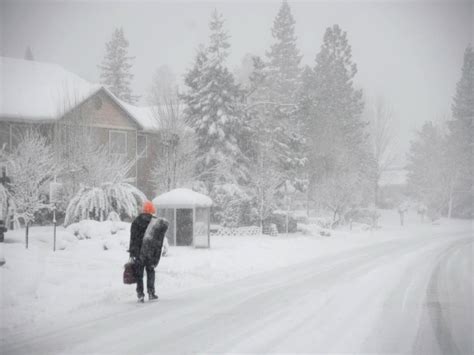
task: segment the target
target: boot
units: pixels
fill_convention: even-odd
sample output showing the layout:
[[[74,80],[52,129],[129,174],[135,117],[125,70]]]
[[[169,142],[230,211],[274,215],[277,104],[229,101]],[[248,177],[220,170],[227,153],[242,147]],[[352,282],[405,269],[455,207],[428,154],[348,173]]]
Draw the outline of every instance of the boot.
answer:
[[[144,303],[144,295],[138,295],[138,301],[136,302],[140,303]]]
[[[151,292],[147,295],[149,296],[149,301],[156,300],[158,299],[158,296],[153,292]]]

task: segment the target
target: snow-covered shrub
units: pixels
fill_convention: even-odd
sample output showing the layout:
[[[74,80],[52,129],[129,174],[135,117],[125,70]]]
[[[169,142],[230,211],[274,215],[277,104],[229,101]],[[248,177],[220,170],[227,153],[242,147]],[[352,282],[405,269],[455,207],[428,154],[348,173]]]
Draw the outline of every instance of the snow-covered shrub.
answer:
[[[120,181],[115,180],[103,182],[97,186],[83,186],[70,201],[66,210],[65,220],[64,224],[67,226],[80,220],[91,219],[102,221],[113,212],[124,215],[130,218],[137,215],[140,207],[146,199],[146,196],[137,188],[124,180]]]
[[[331,230],[329,229],[321,229],[319,232],[319,233],[321,236],[325,236],[327,237],[331,236]]]
[[[108,214],[107,219],[109,221],[121,221],[120,217],[116,211],[112,211]]]
[[[114,238],[108,238],[106,239],[105,239],[102,245],[103,250],[105,251],[110,250],[116,250],[123,249],[121,244],[120,241]]]
[[[60,239],[58,239],[57,244],[57,249],[59,250],[63,250],[67,249],[71,246],[72,246],[78,242],[78,238],[72,234],[64,234],[66,235],[62,235]]]
[[[298,231],[300,231],[303,235],[314,236],[327,236],[327,237],[331,236],[331,230],[326,228],[323,228],[316,224],[298,224]]]
[[[332,222],[332,218],[330,217],[312,217],[308,218],[308,224],[314,224],[322,228],[331,228]]]
[[[242,188],[236,184],[221,184],[216,186],[215,186],[211,194],[215,207],[212,209],[214,220],[227,227],[239,227],[242,223],[244,208],[244,204],[250,199]]]
[[[350,223],[353,228],[355,223],[371,226],[374,228],[377,227],[378,221],[380,217],[380,213],[374,209],[361,208],[357,209],[352,209],[345,214],[344,218],[346,222]]]
[[[351,230],[354,231],[358,232],[361,231],[368,231],[373,229],[375,228],[371,225],[366,223],[353,222],[355,223],[352,223]]]
[[[307,224],[309,222],[307,212],[304,210],[297,210],[292,212],[292,215],[296,220],[299,223]]]
[[[130,238],[130,223],[125,222],[107,221],[100,222],[92,220],[83,220],[79,222],[69,225],[66,229],[69,233],[70,239],[63,238],[62,242],[65,242],[67,247],[73,242],[81,242],[81,240],[89,239],[95,243],[95,245],[103,250],[121,250],[125,251],[128,250]]]
[[[270,216],[265,219],[264,224],[271,224],[271,223],[275,224],[279,233],[286,233],[286,213],[282,211],[274,211]],[[297,222],[295,218],[291,215],[289,215],[288,218],[288,232],[291,233],[295,233],[297,230]]]
[[[310,236],[315,234],[315,229],[318,229],[318,227],[314,225],[304,224],[298,224],[298,232],[300,232],[304,235],[310,235]]]
[[[131,218],[137,215],[140,207],[146,199],[145,195],[133,185],[126,183],[106,183],[99,187],[85,187],[81,188],[68,205],[64,223],[66,226],[77,221],[87,219],[92,219],[102,221],[113,211],[123,214]]]

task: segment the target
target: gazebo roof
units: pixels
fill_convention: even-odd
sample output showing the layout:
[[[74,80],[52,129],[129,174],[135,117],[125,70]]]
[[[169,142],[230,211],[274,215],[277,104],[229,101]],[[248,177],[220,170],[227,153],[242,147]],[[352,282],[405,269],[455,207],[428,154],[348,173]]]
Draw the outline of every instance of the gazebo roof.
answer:
[[[205,195],[186,188],[178,188],[165,193],[158,196],[153,200],[153,204],[158,208],[183,208],[206,207],[211,207],[213,202],[209,197]]]

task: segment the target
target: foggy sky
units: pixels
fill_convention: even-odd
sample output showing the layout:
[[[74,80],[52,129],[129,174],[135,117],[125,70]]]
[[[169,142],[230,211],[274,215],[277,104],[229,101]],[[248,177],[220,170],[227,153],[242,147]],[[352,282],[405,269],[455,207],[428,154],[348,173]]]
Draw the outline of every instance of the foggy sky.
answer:
[[[36,60],[57,63],[92,82],[99,82],[99,71],[97,67],[104,55],[105,42],[110,39],[114,28],[122,26],[130,45],[130,55],[135,56],[133,91],[145,98],[154,70],[163,65],[168,65],[180,79],[191,65],[198,43],[207,43],[209,15],[214,8],[223,13],[231,39],[231,51],[228,64],[231,69],[239,65],[244,54],[264,55],[271,42],[271,27],[280,5],[280,1],[241,2],[233,1],[210,2],[104,1],[67,2],[21,1],[1,2],[1,55],[23,58],[26,46],[30,45]],[[296,33],[304,64],[314,65],[314,59],[320,48],[325,28],[337,23],[346,31],[353,51],[353,59],[358,65],[356,85],[364,89],[366,96],[382,95],[392,105],[397,122],[397,132],[400,138],[400,152],[407,149],[412,130],[419,127],[425,120],[436,120],[449,115],[456,84],[460,76],[464,49],[473,39],[473,2],[445,1],[440,2],[418,1],[345,1],[289,2],[296,21]]]

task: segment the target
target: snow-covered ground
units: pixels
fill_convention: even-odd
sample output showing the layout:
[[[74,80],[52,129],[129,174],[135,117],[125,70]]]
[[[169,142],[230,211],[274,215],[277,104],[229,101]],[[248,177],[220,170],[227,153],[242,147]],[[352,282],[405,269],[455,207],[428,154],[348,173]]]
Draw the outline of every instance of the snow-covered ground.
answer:
[[[6,264],[0,268],[1,294],[1,326],[0,330],[2,342],[26,329],[45,328],[61,324],[64,319],[79,318],[85,314],[106,315],[115,312],[117,304],[129,304],[135,302],[135,287],[122,284],[123,265],[128,259],[129,224],[121,222],[106,222],[100,223],[88,221],[65,229],[58,226],[58,251],[52,252],[53,227],[33,227],[30,232],[30,247],[25,251],[23,230],[8,232],[2,246]],[[381,228],[374,231],[336,231],[329,237],[321,237],[315,232],[311,235],[296,234],[276,237],[265,236],[251,237],[212,237],[210,249],[196,249],[185,247],[170,247],[168,255],[162,259],[157,269],[157,294],[168,298],[179,295],[181,291],[204,286],[223,284],[231,280],[242,279],[265,271],[269,272],[315,259],[320,260],[347,251],[356,250],[392,240],[411,239],[432,233],[456,235],[473,229],[470,221],[455,221],[441,220],[439,224],[421,223],[414,213],[408,215],[404,227],[399,226],[398,214],[392,210],[382,213]]]

